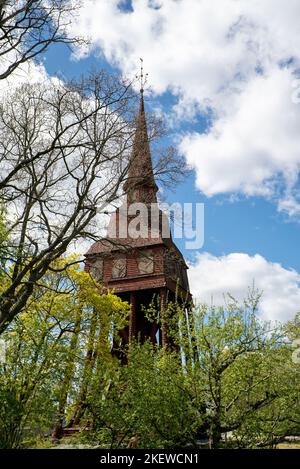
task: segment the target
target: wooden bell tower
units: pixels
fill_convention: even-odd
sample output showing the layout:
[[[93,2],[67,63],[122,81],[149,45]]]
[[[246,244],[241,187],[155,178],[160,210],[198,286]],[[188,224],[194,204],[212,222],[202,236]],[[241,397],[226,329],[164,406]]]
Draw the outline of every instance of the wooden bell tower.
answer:
[[[112,290],[122,299],[128,301],[131,306],[129,326],[120,333],[120,341],[116,346],[121,347],[129,343],[133,339],[144,341],[150,339],[153,344],[157,343],[163,346],[168,346],[169,342],[167,325],[165,321],[151,322],[145,317],[144,311],[155,298],[159,317],[163,318],[164,310],[168,301],[174,301],[175,297],[180,301],[190,303],[192,299],[189,289],[187,273],[188,268],[181,253],[172,240],[167,218],[158,207],[156,194],[158,190],[154,176],[149,143],[142,85],[140,99],[140,104],[132,152],[129,164],[128,176],[123,187],[124,192],[127,196],[126,212],[123,204],[111,217],[106,237],[94,243],[86,254],[86,270],[90,272],[98,282]],[[139,236],[130,236],[130,225],[133,219],[129,209],[136,204],[142,204],[143,212],[140,216]]]

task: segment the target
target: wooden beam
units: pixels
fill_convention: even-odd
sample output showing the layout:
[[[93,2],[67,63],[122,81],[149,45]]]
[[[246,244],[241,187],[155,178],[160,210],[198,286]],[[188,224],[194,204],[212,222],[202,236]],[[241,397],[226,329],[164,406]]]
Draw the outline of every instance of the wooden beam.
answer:
[[[131,308],[129,322],[129,340],[131,343],[133,339],[136,338],[136,313],[137,305],[136,298],[136,294],[133,290],[133,292],[130,292],[130,306]]]

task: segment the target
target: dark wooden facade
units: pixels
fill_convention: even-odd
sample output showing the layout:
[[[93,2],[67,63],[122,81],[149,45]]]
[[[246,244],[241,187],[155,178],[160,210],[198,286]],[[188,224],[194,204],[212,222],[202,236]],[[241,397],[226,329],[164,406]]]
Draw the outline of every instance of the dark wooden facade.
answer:
[[[142,203],[146,208],[147,217],[141,223],[145,223],[144,235],[133,239],[130,234],[125,237],[120,237],[120,225],[122,221],[128,227],[131,220],[131,216],[122,216],[122,207],[112,215],[106,238],[100,240],[93,245],[86,254],[86,268],[95,278],[100,283],[112,290],[123,299],[129,302],[131,306],[129,325],[120,335],[120,342],[118,346],[126,345],[133,338],[143,341],[147,339],[166,347],[168,343],[167,327],[161,319],[158,323],[148,321],[143,311],[153,301],[157,308],[158,315],[162,319],[167,302],[176,300],[190,303],[192,298],[189,289],[187,273],[187,266],[181,253],[173,242],[171,234],[167,235],[162,229],[162,224],[166,219],[158,207],[156,194],[158,190],[154,177],[147,131],[146,117],[144,107],[143,93],[141,91],[140,107],[137,119],[137,126],[129,168],[128,177],[124,185],[124,191],[127,195],[127,207],[134,203]],[[150,215],[155,212],[157,219],[157,229],[154,237],[152,228]]]

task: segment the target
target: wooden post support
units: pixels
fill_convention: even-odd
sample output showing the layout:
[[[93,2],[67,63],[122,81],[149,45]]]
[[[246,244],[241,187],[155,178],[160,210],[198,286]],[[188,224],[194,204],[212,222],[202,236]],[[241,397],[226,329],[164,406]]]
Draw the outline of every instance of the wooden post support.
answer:
[[[152,344],[155,345],[156,343],[157,324],[157,322],[155,321],[151,324],[150,339]]]
[[[135,292],[131,292],[130,295],[130,304],[131,308],[129,322],[129,341],[132,342],[132,341],[136,336],[136,296]]]
[[[161,344],[164,348],[168,346],[168,342],[167,327],[165,315],[166,299],[166,289],[161,287],[160,292],[160,306],[161,326]]]

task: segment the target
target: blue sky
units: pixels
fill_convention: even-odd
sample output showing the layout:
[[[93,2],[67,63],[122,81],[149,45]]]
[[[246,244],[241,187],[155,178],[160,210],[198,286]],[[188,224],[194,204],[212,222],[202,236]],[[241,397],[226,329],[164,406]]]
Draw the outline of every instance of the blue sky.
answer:
[[[201,202],[205,204],[205,241],[202,249],[218,256],[234,252],[243,252],[253,255],[259,253],[273,262],[280,262],[283,266],[300,271],[300,255],[299,251],[300,229],[300,223],[296,220],[290,220],[286,214],[278,213],[275,204],[260,197],[237,197],[236,201],[231,201],[230,195],[221,195],[208,198],[199,190],[195,189],[195,176],[194,171],[183,183],[178,185],[174,190],[166,194],[166,200],[172,202]],[[62,44],[52,47],[45,57],[45,66],[48,73],[69,79],[77,77],[93,68],[106,69],[114,73],[120,73],[119,69],[113,66],[97,53],[81,60],[73,60],[71,50]],[[176,100],[176,96],[168,92],[160,96],[146,98],[146,106],[150,113],[158,104],[164,109],[170,109]],[[190,125],[185,119],[182,125],[178,124],[176,131],[180,133],[197,128],[202,130],[205,126],[203,122],[209,124],[209,118],[199,112]],[[178,240],[177,243],[187,258],[193,258],[194,253],[190,251],[185,251],[185,243]],[[168,143],[173,144],[176,135],[173,130],[169,130],[170,136]],[[151,87],[151,76],[149,79]]]
[[[146,94],[146,106],[149,111],[159,110],[169,124],[169,143],[175,144],[194,170],[174,191],[166,194],[167,201],[205,203],[205,242],[200,252],[185,251],[183,240],[177,242],[187,259],[195,263],[190,272],[192,285],[200,297],[207,298],[228,289],[240,296],[252,279],[270,296],[276,291],[276,297],[262,308],[266,318],[289,318],[294,310],[300,309],[300,263],[299,246],[300,224],[299,180],[300,160],[300,103],[292,102],[292,92],[297,90],[295,81],[300,67],[300,41],[298,32],[299,2],[292,0],[287,4],[280,0],[253,0],[253,6],[243,0],[223,0],[222,5],[214,0],[165,0],[101,1],[86,0],[84,9],[73,31],[83,34],[88,31],[92,46],[87,50],[75,50],[76,59],[67,47],[60,45],[53,46],[45,56],[44,65],[49,76],[57,75],[63,79],[75,78],[93,68],[103,68],[133,78],[139,68],[139,57],[143,57],[146,70],[149,74],[150,92]],[[219,279],[232,268],[236,270],[227,283]],[[216,276],[214,283],[207,273],[207,269]],[[237,286],[235,278],[243,279]]]

